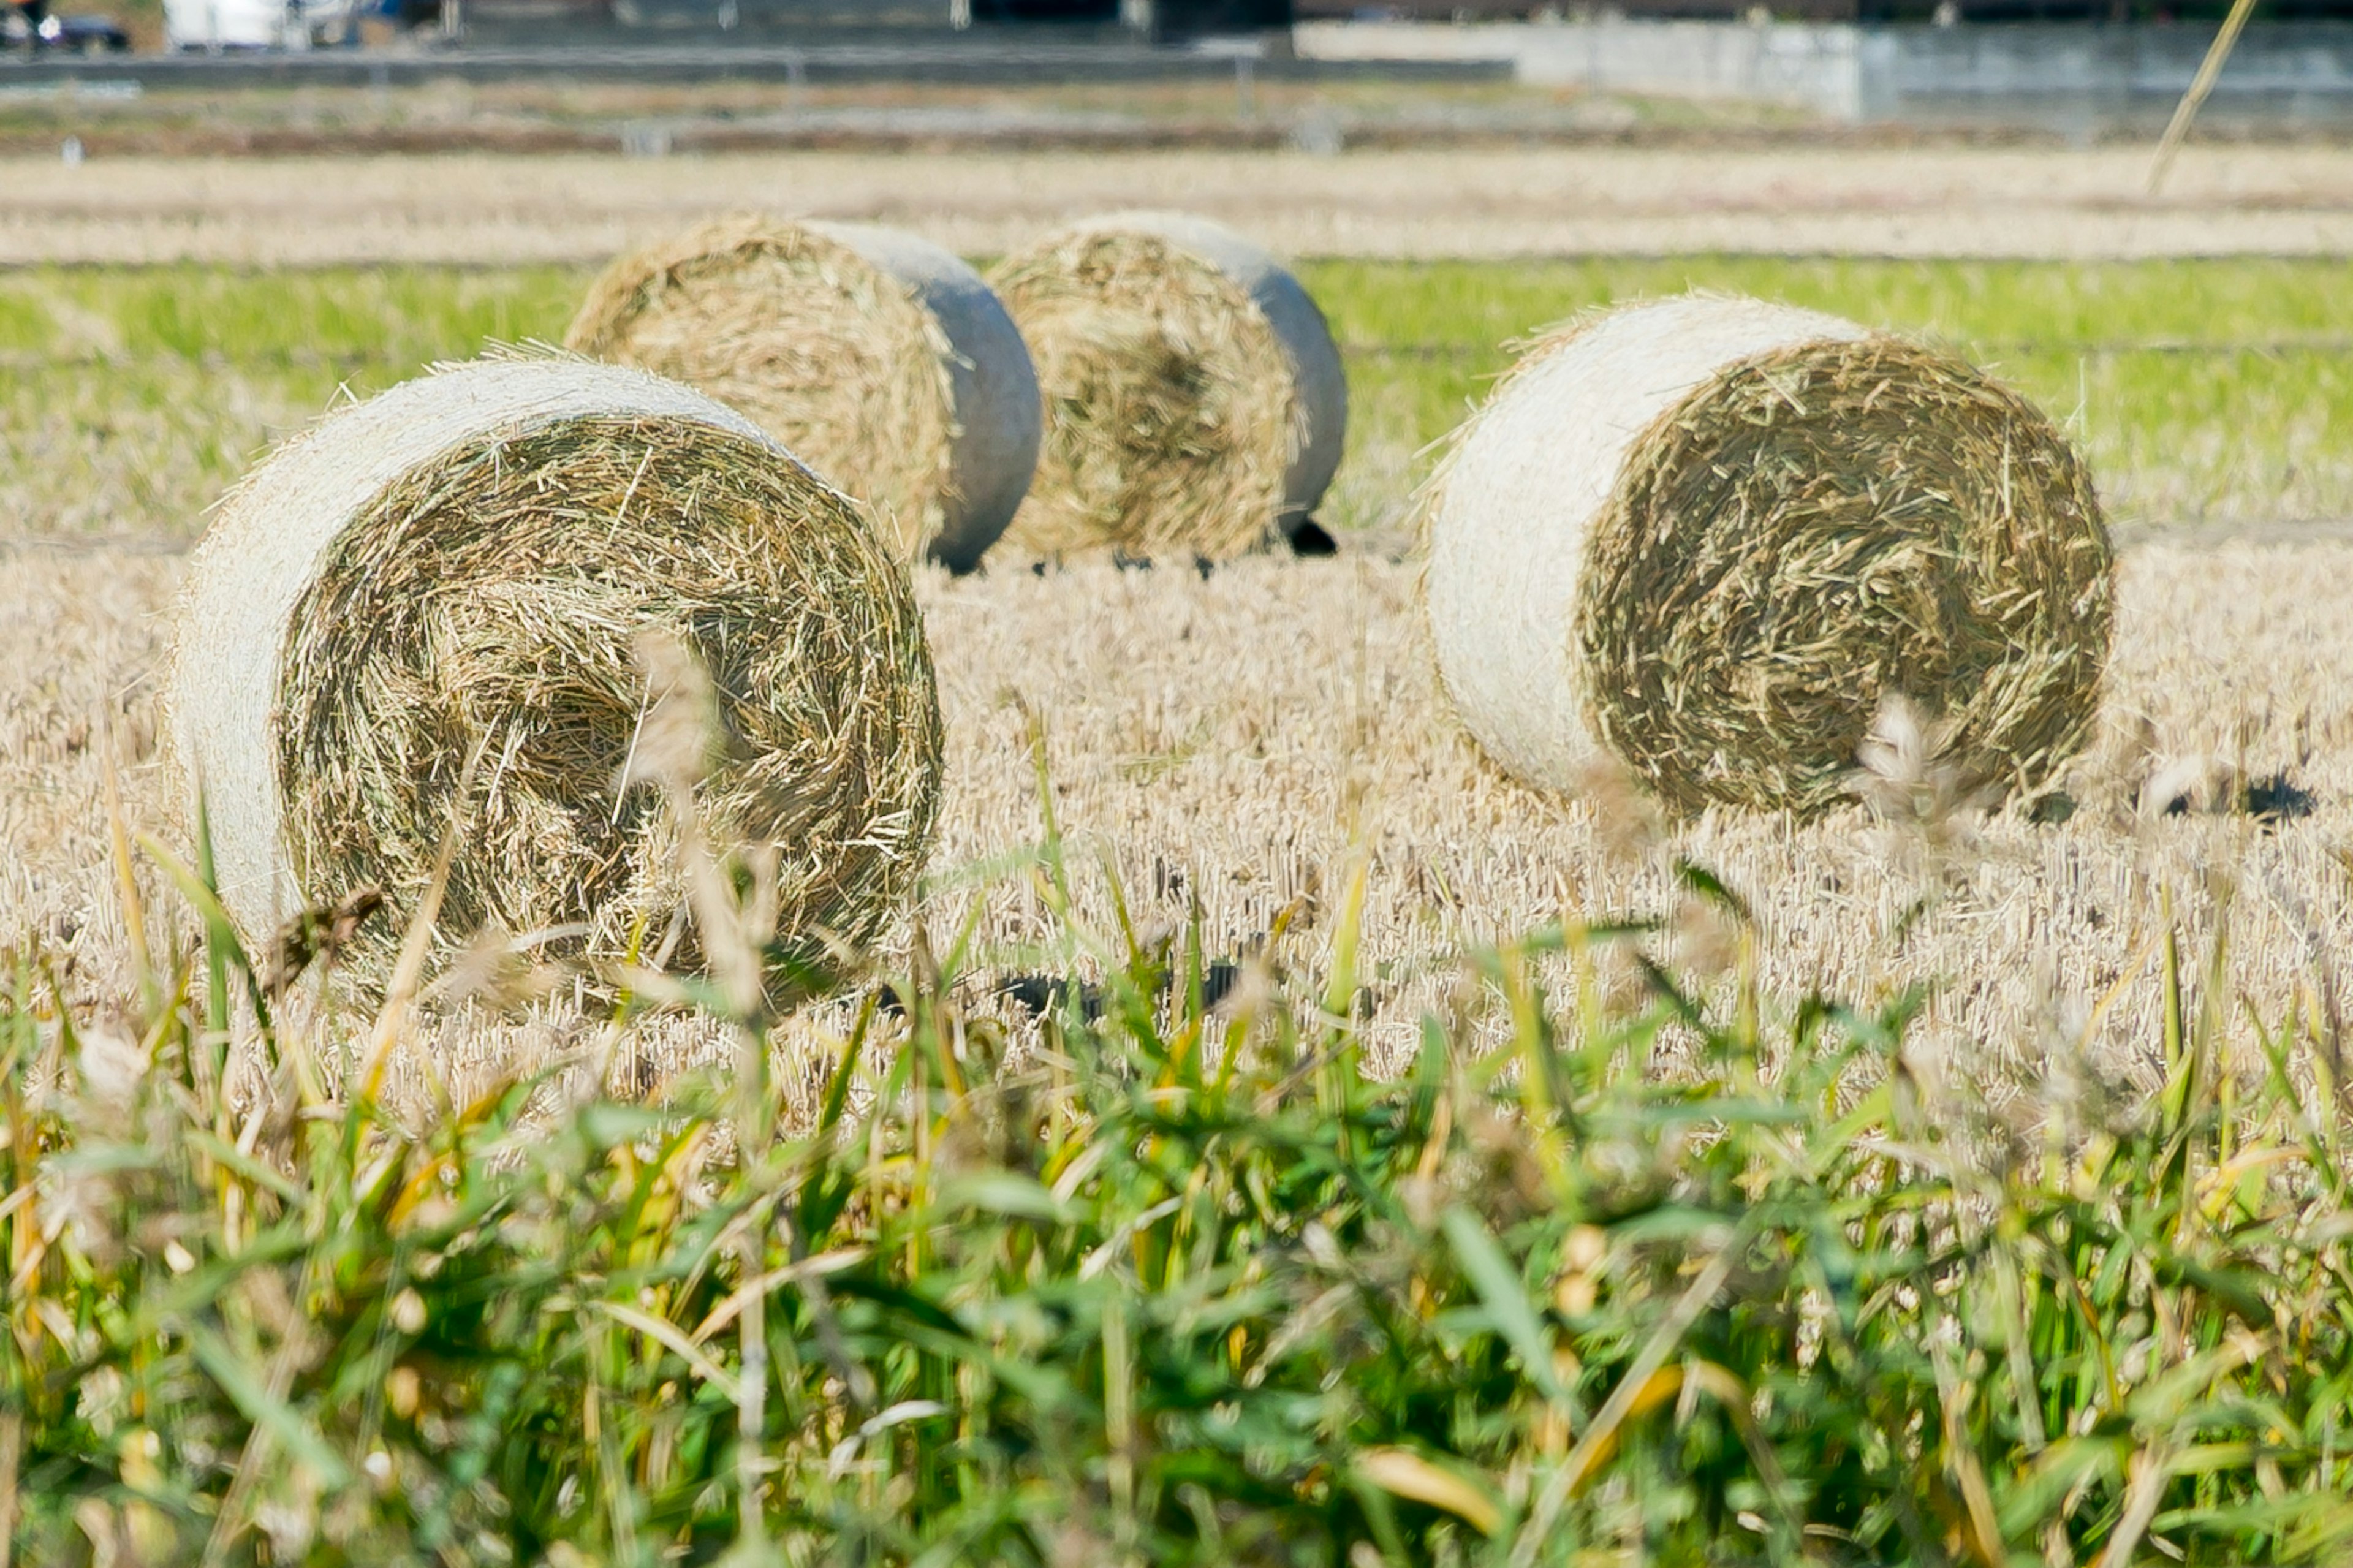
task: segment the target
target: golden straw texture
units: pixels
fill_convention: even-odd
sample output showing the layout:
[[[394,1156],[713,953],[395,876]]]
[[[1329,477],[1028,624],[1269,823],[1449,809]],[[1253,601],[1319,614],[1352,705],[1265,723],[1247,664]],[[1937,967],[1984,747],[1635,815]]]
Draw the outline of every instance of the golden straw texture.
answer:
[[[2113,552],[2087,471],[2044,416],[1968,364],[1831,320],[1746,300],[1694,298],[1619,311],[1543,340],[1464,432],[1429,504],[1432,637],[1467,721],[1516,772],[1555,788],[1573,785],[1579,748],[1606,747],[1669,805],[1694,814],[1715,803],[1815,816],[1843,799],[1863,736],[1885,697],[1908,698],[1937,721],[1949,762],[1972,789],[2031,792],[2083,745],[2093,723],[2113,622]],[[1514,708],[1511,691],[1550,684]]]
[[[1855,807],[1803,825],[1784,815],[1724,812],[1662,824],[1624,788],[1531,792],[1499,772],[1455,723],[1420,634],[1415,567],[1360,555],[1328,563],[1257,557],[1213,573],[1115,571],[1108,561],[1054,574],[917,574],[938,666],[948,774],[924,922],[941,945],[979,908],[976,963],[1031,970],[1056,929],[1052,891],[1023,877],[938,872],[999,866],[1044,830],[1029,723],[1044,723],[1058,825],[1069,837],[1080,920],[1097,930],[1184,934],[1197,910],[1208,953],[1243,956],[1298,902],[1280,963],[1320,963],[1355,856],[1370,856],[1359,964],[1374,996],[1366,1061],[1385,1074],[1411,1064],[1422,1019],[1463,984],[1461,952],[1567,918],[1607,922],[1677,910],[1681,859],[1709,867],[1756,909],[1765,1006],[1830,994],[1879,1007],[1917,987],[1929,998],[1906,1058],[1997,1089],[2030,1117],[2084,1040],[2100,1068],[2161,1084],[2161,940],[2175,924],[2185,963],[2227,934],[2233,984],[2263,1019],[2342,992],[2353,914],[2337,851],[2353,837],[2353,546],[2337,529],[2292,541],[2195,540],[2121,547],[2105,738],[2069,767],[2076,811],[2062,825],[2011,812],[1958,819],[1979,841],[1944,858]],[[167,782],[145,753],[157,726],[159,637],[182,561],[105,547],[93,553],[0,550],[0,945],[38,938],[66,983],[96,1005],[134,984],[109,852],[102,760],[112,733],[131,822],[158,825]],[[582,1025],[500,1031],[455,1019],[428,1037],[439,1082],[461,1102],[575,1046]],[[732,1060],[727,1036],[681,1027],[634,1045],[649,1080]],[[2227,764],[2240,787],[2168,815],[2180,763]],[[790,1068],[814,1105],[839,1046],[822,1041]],[[2224,1059],[2263,1073],[2262,1039],[2242,1028]],[[1613,945],[1608,983],[1640,987],[1630,952]],[[142,859],[152,921],[174,897]],[[1685,935],[1710,941],[1706,901],[1689,902]],[[1097,857],[1117,866],[1125,904],[1115,904]]]
[[[744,413],[830,483],[869,503],[902,558],[913,559],[939,536],[962,497],[955,458],[959,427],[952,363],[956,350],[942,325],[905,284],[819,227],[734,216],[701,225],[652,247],[617,259],[593,285],[566,334],[566,347],[598,359],[642,368],[691,385]]]
[[[1007,537],[1029,553],[1054,556],[1095,550],[1228,557],[1253,548],[1307,516],[1336,468],[1345,416],[1345,380],[1323,319],[1293,279],[1245,242],[1198,219],[1148,213],[1098,219],[1056,235],[1007,258],[989,275],[1030,346],[1046,408],[1038,476]]]
[[[416,381],[322,423],[262,466],[232,498],[195,561],[181,605],[171,693],[183,757],[208,798],[229,907],[256,935],[299,910],[378,884],[392,909],[345,964],[364,988],[385,979],[402,925],[421,902],[443,834],[459,832],[438,928],[448,943],[495,928],[552,954],[608,959],[660,944],[682,906],[674,823],[653,781],[690,779],[710,840],[759,860],[775,854],[776,936],[791,949],[873,936],[902,905],[921,869],[937,811],[942,735],[929,655],[908,574],[851,503],[721,406],[633,370],[545,360],[475,363]],[[681,733],[640,655],[649,637],[682,646],[709,669],[714,733]]]
[[[1837,803],[1880,698],[1897,692],[1929,703],[1949,731],[1948,751],[1977,780],[2005,791],[2038,786],[2084,743],[2093,721],[2113,622],[2112,553],[2087,471],[2070,448],[2025,400],[1960,363],[1890,339],[1817,344],[1735,367],[1667,416],[1639,447],[1591,541],[1576,627],[1596,730],[1668,802],[1691,812],[1715,801],[1815,814]]]

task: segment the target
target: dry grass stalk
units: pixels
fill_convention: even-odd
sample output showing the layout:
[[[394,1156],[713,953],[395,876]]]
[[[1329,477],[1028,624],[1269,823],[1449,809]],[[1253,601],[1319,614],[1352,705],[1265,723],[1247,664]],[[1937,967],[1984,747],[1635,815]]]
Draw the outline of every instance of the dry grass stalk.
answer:
[[[227,898],[249,927],[266,931],[271,902],[313,904],[380,885],[394,919],[361,930],[343,961],[364,984],[388,973],[396,934],[430,882],[440,826],[462,816],[468,826],[442,900],[443,931],[501,929],[545,957],[617,958],[657,939],[681,901],[672,827],[649,781],[688,767],[638,660],[638,639],[651,627],[672,636],[710,668],[723,738],[697,797],[716,842],[778,854],[776,932],[786,942],[871,937],[914,885],[936,810],[940,737],[929,658],[905,573],[848,502],[716,405],[630,372],[560,362],[479,364],[412,384],[314,429],[235,496],[195,564],[184,606],[173,692],[185,753],[209,791]],[[364,471],[406,421],[447,421],[401,455],[391,480],[328,496],[286,481],[286,471],[344,452]],[[309,532],[311,548],[256,559],[244,548],[269,528]],[[262,714],[231,695],[241,665],[259,662],[269,695]],[[241,592],[283,607],[243,625],[216,617]]]
[[[1038,445],[1037,388],[1020,337],[982,279],[955,257],[908,234],[859,226],[786,222],[742,215],[712,221],[614,261],[591,287],[566,335],[569,349],[683,381],[743,412],[829,481],[873,507],[903,558],[932,552],[953,566],[969,568],[1004,529],[1026,491]]]
[[[990,274],[1031,348],[1046,407],[1038,476],[1008,536],[1022,550],[1052,556],[1093,550],[1228,557],[1255,547],[1308,517],[1336,469],[1345,426],[1345,380],[1323,317],[1295,280],[1255,247],[1202,220],[1140,213],[1097,219],[1049,237],[1003,260]]]
[[[1443,670],[1473,732],[1532,783],[1565,789],[1596,744],[1623,759],[1669,805],[1690,815],[1715,803],[1816,816],[1836,806],[1881,700],[1900,693],[1921,704],[1967,786],[2003,794],[2045,783],[2088,738],[2113,616],[2112,550],[2087,471],[2045,418],[2018,395],[1957,361],[1824,317],[1744,300],[1694,296],[1611,312],[1536,341],[1515,373],[1459,436],[1429,495],[1430,617]]]

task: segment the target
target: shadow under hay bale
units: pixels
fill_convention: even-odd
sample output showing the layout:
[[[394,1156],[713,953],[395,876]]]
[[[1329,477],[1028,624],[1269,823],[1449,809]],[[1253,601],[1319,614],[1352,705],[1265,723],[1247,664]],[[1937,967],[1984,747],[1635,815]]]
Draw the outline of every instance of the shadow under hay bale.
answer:
[[[2015,394],[1958,361],[1824,315],[1741,299],[1694,296],[1621,309],[1539,339],[1455,441],[1425,496],[1428,615],[1446,685],[1469,729],[1508,768],[1538,785],[1567,790],[1605,748],[1672,806],[1693,814],[1713,804],[1816,815],[1840,803],[1861,742],[1884,697],[1908,696],[1941,723],[1948,762],[1986,792],[2031,791],[2084,743],[2092,725],[2112,630],[2113,552],[2087,470],[2042,415]]]
[[[371,884],[383,888],[390,917],[364,931],[343,962],[364,989],[386,978],[401,929],[420,905],[444,831],[460,825],[439,926],[456,942],[484,928],[545,936],[541,952],[608,959],[659,942],[683,896],[674,820],[645,776],[657,744],[704,751],[681,763],[713,841],[775,858],[776,933],[787,949],[874,934],[913,889],[938,811],[941,731],[932,668],[908,575],[857,510],[736,413],[644,373],[566,360],[478,363],[414,381],[328,419],[281,448],[230,497],[195,558],[179,608],[169,699],[182,764],[206,795],[224,899],[250,936],[266,936],[285,915]],[[648,634],[670,637],[708,666],[716,734],[662,737],[639,647]]]
[[[1040,405],[1028,351],[1003,306],[978,274],[953,255],[909,233],[871,226],[736,216],[703,224],[657,246],[617,259],[593,285],[566,334],[566,347],[599,359],[639,367],[686,383],[743,412],[828,481],[871,504],[904,557],[930,556],[956,570],[969,570],[1004,531],[1027,492],[1039,451]]]
[[[1215,224],[1180,214],[1122,214],[1088,220],[1005,258],[989,275],[1029,345],[1045,400],[1044,433],[1036,479],[1007,537],[1011,545],[1041,555],[1114,549],[1134,554],[1235,556],[1306,521],[1337,470],[1345,441],[1347,405],[1345,370],[1321,312],[1295,279],[1259,247]]]

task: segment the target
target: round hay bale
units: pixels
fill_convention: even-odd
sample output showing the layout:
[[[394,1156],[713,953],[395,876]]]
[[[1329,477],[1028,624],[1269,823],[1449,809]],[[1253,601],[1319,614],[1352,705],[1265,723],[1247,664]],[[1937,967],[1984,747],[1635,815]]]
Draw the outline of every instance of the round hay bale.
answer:
[[[953,255],[911,234],[879,226],[737,216],[713,221],[613,263],[591,288],[565,337],[571,351],[680,380],[742,411],[831,483],[870,503],[909,560],[927,553],[955,570],[969,570],[1008,526],[1028,489],[1039,449],[1040,405],[1028,351],[1003,306],[980,276]]]
[[[1826,315],[1743,299],[1694,296],[1619,309],[1540,339],[1458,436],[1424,497],[1427,609],[1443,679],[1470,731],[1508,768],[1538,786],[1571,788],[1604,747],[1673,808],[1694,814],[1715,803],[1816,815],[1839,802],[1879,701],[1900,693],[1946,721],[1952,761],[1981,789],[2013,791],[2044,782],[2089,733],[2112,630],[2114,556],[2088,471],[2041,413],[2014,393],[1957,360]]]
[[[379,885],[392,915],[345,963],[362,985],[382,983],[450,823],[463,824],[438,923],[462,940],[480,929],[560,933],[542,952],[604,958],[659,943],[683,895],[674,823],[639,754],[653,685],[636,651],[646,634],[668,634],[708,666],[719,731],[696,799],[714,842],[779,854],[776,935],[789,947],[872,936],[913,889],[937,814],[942,738],[933,671],[907,573],[857,510],[742,416],[689,389],[620,367],[546,359],[478,363],[419,378],[333,416],[281,447],[229,497],[194,558],[178,612],[168,700],[179,758],[206,799],[223,900],[251,936],[306,907]]]
[[[1263,250],[1222,227],[1189,215],[1140,213],[1092,218],[1005,258],[989,275],[1029,345],[1045,400],[1045,431],[1036,478],[1008,539],[1039,555],[1110,548],[1141,555],[1174,550],[1224,558],[1303,523],[1328,487],[1342,457],[1346,418],[1345,373],[1321,311],[1297,280]]]

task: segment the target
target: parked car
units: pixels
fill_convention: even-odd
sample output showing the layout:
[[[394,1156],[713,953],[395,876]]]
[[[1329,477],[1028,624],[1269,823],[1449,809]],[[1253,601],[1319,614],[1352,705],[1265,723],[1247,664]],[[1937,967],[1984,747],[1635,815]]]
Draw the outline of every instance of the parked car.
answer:
[[[0,39],[10,46],[38,50],[59,50],[88,55],[128,51],[132,44],[128,33],[110,16],[92,15],[51,15],[46,0],[19,0],[0,12]]]

